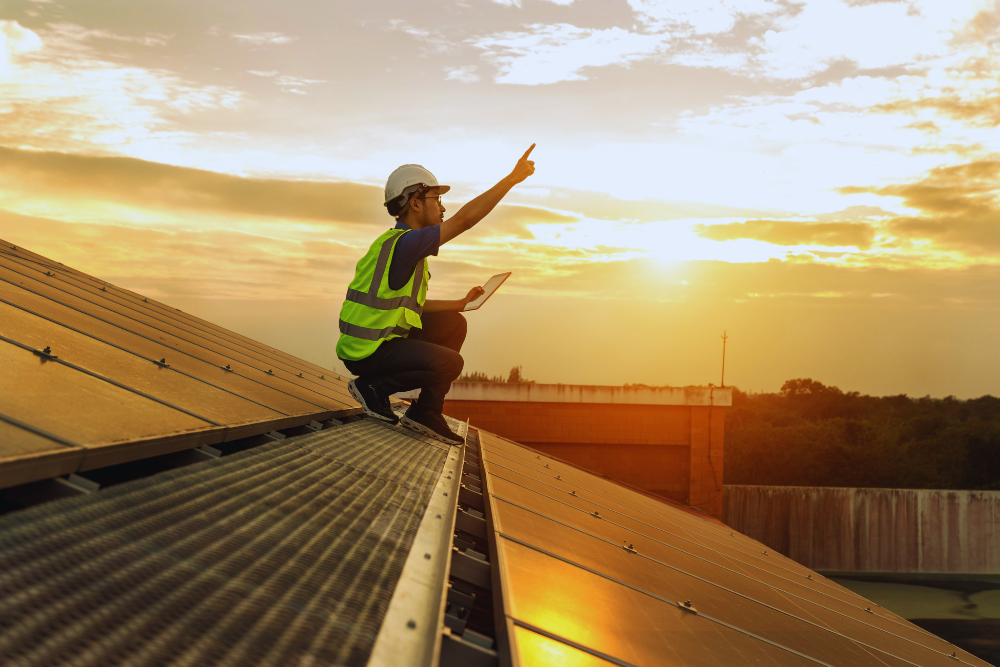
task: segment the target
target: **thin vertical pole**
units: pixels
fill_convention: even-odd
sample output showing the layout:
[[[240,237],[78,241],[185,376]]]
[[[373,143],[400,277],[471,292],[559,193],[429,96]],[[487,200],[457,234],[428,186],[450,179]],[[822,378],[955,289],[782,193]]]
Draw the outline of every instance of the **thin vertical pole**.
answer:
[[[728,338],[726,331],[724,333],[721,337],[723,341],[722,367],[721,387],[724,388],[725,386],[724,382],[725,360],[725,354],[726,342]]]

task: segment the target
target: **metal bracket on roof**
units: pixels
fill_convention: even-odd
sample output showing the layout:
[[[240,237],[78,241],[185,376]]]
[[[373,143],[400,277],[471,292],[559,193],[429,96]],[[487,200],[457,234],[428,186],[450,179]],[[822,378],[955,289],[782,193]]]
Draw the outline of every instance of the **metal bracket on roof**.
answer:
[[[464,503],[480,511],[484,511],[484,502],[481,489],[477,487],[462,484],[460,490],[459,497],[459,501]]]
[[[272,431],[264,435],[274,440],[279,441],[285,439],[286,437],[284,434],[277,431]]]
[[[100,484],[77,474],[69,474],[66,479],[56,478],[56,481],[63,483],[75,489],[80,493],[93,493],[100,489]]]
[[[677,606],[681,609],[695,614],[699,613],[695,608],[690,600],[686,600],[682,602],[678,601]]]
[[[456,516],[456,528],[465,532],[486,540],[487,535],[486,530],[486,521],[480,513],[474,510],[467,511],[459,509]]]
[[[47,346],[42,350],[34,350],[33,353],[44,358],[49,359],[59,359],[56,355],[52,354],[51,347]]]
[[[463,551],[453,546],[450,572],[452,576],[485,589],[491,589],[492,581],[490,563],[485,560],[485,556],[473,550],[468,549]]]
[[[323,430],[324,427],[323,424],[317,421],[313,420],[306,427],[310,428],[315,431]]]
[[[100,489],[100,484],[76,474],[71,474],[65,478],[60,477],[43,480],[8,489],[5,494],[7,499],[24,506],[30,506],[57,499],[92,493]]]
[[[439,665],[443,667],[493,667],[498,664],[498,653],[488,646],[483,646],[487,641],[491,646],[492,640],[471,630],[465,630],[462,636],[454,635],[447,626],[442,632],[441,655]]]

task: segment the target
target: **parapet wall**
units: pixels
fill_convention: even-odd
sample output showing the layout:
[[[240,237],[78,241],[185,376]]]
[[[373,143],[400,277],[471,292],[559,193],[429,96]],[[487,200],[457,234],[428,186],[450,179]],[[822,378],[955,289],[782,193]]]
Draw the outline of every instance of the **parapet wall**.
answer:
[[[976,574],[1000,574],[1000,491],[929,490],[860,488],[788,487],[731,485],[726,488],[724,521],[734,529],[763,543],[807,567],[817,570],[843,572],[894,572]]]
[[[445,404],[445,414],[555,456],[607,477],[676,501],[695,506],[721,519],[723,510],[723,469],[724,407],[731,405],[731,390],[711,387],[658,388],[630,388],[601,386],[469,383],[453,385]]]

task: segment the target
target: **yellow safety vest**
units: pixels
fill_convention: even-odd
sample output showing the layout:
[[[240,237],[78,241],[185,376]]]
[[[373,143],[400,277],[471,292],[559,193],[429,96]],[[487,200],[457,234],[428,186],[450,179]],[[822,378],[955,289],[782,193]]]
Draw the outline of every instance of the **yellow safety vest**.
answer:
[[[389,270],[396,243],[408,231],[394,228],[387,231],[375,240],[364,257],[357,263],[355,276],[348,289],[346,298],[341,310],[339,327],[341,332],[336,349],[339,358],[346,360],[360,360],[370,356],[385,340],[408,336],[411,327],[422,328],[421,317],[430,276],[426,259],[420,261],[406,285],[397,290],[390,289],[388,281]]]

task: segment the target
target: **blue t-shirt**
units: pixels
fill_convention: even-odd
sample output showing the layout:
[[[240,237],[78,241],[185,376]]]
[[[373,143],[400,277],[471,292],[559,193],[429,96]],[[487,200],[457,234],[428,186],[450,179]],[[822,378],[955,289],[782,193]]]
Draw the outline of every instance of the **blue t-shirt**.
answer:
[[[411,230],[402,236],[396,243],[389,271],[388,283],[391,290],[401,289],[408,282],[420,260],[432,255],[437,257],[440,244],[440,227],[436,225],[418,230],[412,230],[404,221],[397,221],[395,229]]]

